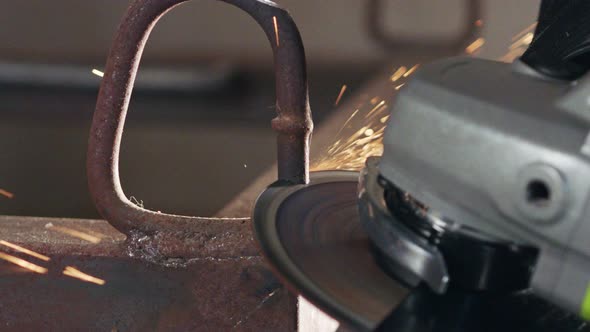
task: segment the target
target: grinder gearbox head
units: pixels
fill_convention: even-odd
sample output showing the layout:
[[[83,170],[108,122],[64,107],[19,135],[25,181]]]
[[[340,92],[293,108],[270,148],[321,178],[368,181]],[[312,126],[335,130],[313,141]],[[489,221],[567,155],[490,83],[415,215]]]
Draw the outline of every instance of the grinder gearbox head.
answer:
[[[498,266],[499,286],[517,289],[531,287],[540,295],[574,312],[582,312],[590,279],[590,245],[586,238],[590,233],[588,198],[590,182],[578,180],[590,177],[588,136],[590,131],[590,116],[584,112],[590,88],[590,79],[584,78],[576,84],[543,76],[521,62],[510,64],[473,58],[459,57],[440,61],[422,67],[399,93],[384,138],[384,153],[378,164],[379,181],[392,214],[397,215],[403,224],[438,249],[445,247],[442,260],[448,269],[457,264],[463,265],[469,258],[467,252],[449,244],[451,239],[463,247],[483,250],[472,262],[479,262],[487,255],[489,266]],[[450,272],[450,282],[467,280],[468,287],[488,287],[486,275],[480,275],[480,279]],[[388,254],[388,258],[400,264],[399,254]],[[370,237],[378,243],[385,242],[376,233]],[[487,264],[480,266],[480,272],[490,272]],[[484,247],[465,244],[479,241]],[[491,256],[486,245],[496,248]],[[370,216],[365,224],[375,226]]]

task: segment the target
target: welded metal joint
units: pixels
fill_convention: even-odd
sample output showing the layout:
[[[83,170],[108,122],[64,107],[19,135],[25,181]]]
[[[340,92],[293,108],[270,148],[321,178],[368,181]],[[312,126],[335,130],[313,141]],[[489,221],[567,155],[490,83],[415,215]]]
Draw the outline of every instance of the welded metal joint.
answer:
[[[127,199],[120,184],[119,173],[119,151],[127,111],[136,75],[145,44],[152,29],[162,15],[187,0],[133,0],[130,5],[118,29],[107,62],[99,93],[90,133],[87,161],[87,171],[90,193],[99,213],[116,228],[129,236],[138,231],[149,236],[164,232],[178,238],[186,239],[186,234],[200,234],[211,228],[218,227],[219,220],[166,214],[147,210],[137,206]],[[278,179],[291,184],[308,182],[309,145],[313,125],[309,108],[304,48],[298,29],[287,11],[269,0],[220,0],[244,10],[260,25],[270,42],[274,57],[276,88],[276,106],[278,115],[271,123],[278,136]]]

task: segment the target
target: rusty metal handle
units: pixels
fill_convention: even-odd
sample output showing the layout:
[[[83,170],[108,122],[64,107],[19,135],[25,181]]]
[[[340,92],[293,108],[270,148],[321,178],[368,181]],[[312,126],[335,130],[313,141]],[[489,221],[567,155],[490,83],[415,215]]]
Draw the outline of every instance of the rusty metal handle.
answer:
[[[129,235],[133,231],[139,231],[145,234],[152,234],[165,230],[182,231],[187,222],[213,222],[212,218],[202,218],[164,214],[140,208],[127,199],[120,184],[118,163],[120,146],[127,111],[136,75],[144,47],[151,31],[160,17],[177,5],[188,0],[133,0],[130,5],[119,27],[108,58],[98,97],[90,134],[87,161],[87,173],[90,193],[99,213],[117,229]],[[304,48],[298,29],[288,12],[269,0],[220,0],[244,10],[260,25],[270,42],[274,56],[276,88],[276,105],[278,116],[272,120],[272,126],[277,133],[278,161],[278,179],[291,183],[306,183],[308,178],[309,144],[313,125],[309,108]]]

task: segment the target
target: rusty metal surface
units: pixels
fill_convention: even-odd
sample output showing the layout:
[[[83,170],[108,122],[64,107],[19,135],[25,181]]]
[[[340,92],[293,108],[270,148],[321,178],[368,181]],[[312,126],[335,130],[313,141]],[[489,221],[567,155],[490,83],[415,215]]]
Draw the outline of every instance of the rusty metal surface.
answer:
[[[157,241],[160,234],[162,239],[182,239],[175,243],[186,250],[180,254],[191,256],[199,247],[180,243],[184,239],[217,227],[224,221],[201,218],[171,215],[147,210],[133,204],[126,197],[121,188],[118,171],[119,150],[129,101],[144,46],[153,27],[161,16],[185,0],[135,0],[131,4],[121,23],[109,56],[101,86],[91,129],[87,162],[87,169],[90,192],[99,213],[117,229],[132,237],[149,236]],[[273,127],[278,133],[278,178],[290,183],[305,183],[308,179],[309,142],[312,125],[307,93],[307,83],[304,50],[298,30],[288,12],[269,1],[245,0],[222,0],[245,11],[256,20],[268,37],[274,54],[277,109],[278,115],[272,122]],[[200,174],[195,174],[195,182]]]
[[[0,238],[16,243],[22,243],[35,250],[49,251],[58,254],[71,254],[108,256],[127,255],[164,265],[180,263],[195,258],[218,257],[242,257],[257,256],[258,252],[252,237],[250,224],[249,220],[239,219],[210,219],[205,222],[189,225],[185,231],[179,230],[175,232],[159,232],[150,236],[142,233],[133,231],[127,237],[117,231],[103,220],[63,219],[0,216],[0,222],[3,226],[0,230]],[[49,223],[84,232],[88,230],[92,233],[104,234],[105,238],[97,244],[88,243],[65,235],[51,228],[44,228]],[[113,252],[114,243],[123,248]],[[58,224],[48,220],[59,220]]]
[[[294,297],[288,294],[267,268],[262,258],[257,254],[248,225],[242,224],[233,230],[221,227],[210,230],[200,241],[200,254],[180,260],[172,258],[175,253],[171,250],[167,262],[129,257],[130,248],[123,235],[110,226],[107,221],[0,216],[0,239],[4,239],[50,257],[48,263],[2,246],[2,251],[49,269],[46,274],[37,274],[7,262],[0,260],[0,331],[29,331],[33,330],[56,331],[223,331],[233,329],[240,331],[294,331],[296,327],[296,303]],[[62,273],[67,265],[106,281],[103,286],[68,277]],[[55,230],[59,228],[74,229],[100,238],[100,243],[92,243]],[[240,236],[229,237],[228,233],[235,233]],[[150,249],[149,242],[143,249]]]
[[[184,234],[159,234],[154,238],[133,235],[128,237],[119,232],[103,220],[41,218],[37,217],[24,217],[0,216],[0,239],[4,239],[17,244],[22,244],[31,249],[51,254],[70,255],[127,257],[132,256],[143,259],[149,262],[167,265],[174,262],[179,263],[193,259],[255,257],[259,255],[252,236],[250,223],[243,220],[225,220],[211,221],[208,226],[199,227],[200,232],[188,232]],[[58,227],[79,231],[96,236],[101,240],[97,243],[92,243],[64,233]],[[193,246],[199,249],[187,253],[186,246]],[[172,240],[168,239],[173,235],[178,235]]]

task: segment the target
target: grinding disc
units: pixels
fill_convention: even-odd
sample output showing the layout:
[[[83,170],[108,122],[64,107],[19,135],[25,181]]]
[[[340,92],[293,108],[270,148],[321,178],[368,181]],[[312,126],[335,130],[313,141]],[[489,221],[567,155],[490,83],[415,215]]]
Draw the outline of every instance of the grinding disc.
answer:
[[[325,171],[311,173],[310,183],[306,185],[283,186],[275,185],[268,188],[258,199],[254,213],[254,226],[258,240],[266,257],[281,278],[293,290],[302,295],[339,321],[362,330],[373,329],[406,297],[408,290],[386,274],[377,266],[372,256],[367,235],[363,232],[359,220],[357,204],[357,193],[358,173],[346,171]]]

